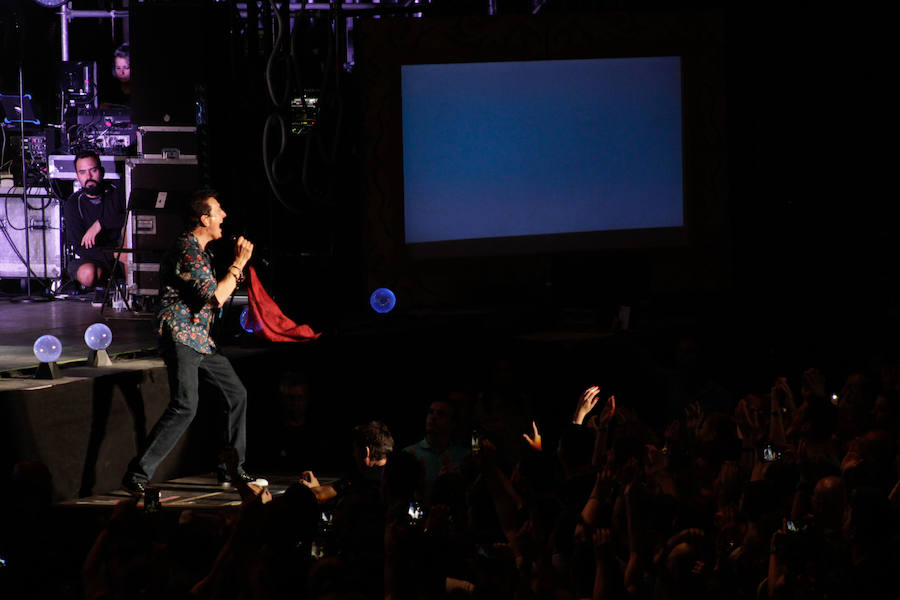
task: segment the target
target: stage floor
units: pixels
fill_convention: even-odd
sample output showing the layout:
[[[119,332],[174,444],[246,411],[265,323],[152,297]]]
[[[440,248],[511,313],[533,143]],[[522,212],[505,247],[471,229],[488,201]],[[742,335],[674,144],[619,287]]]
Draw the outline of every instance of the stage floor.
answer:
[[[162,510],[207,509],[216,509],[241,506],[241,497],[234,487],[224,487],[217,483],[215,474],[211,474],[183,477],[163,482],[153,483],[152,487],[159,489]],[[114,490],[107,493],[65,501],[57,504],[62,507],[93,508],[109,507],[130,496],[125,490]],[[286,475],[258,474],[254,473],[255,476],[266,479],[269,483],[268,488],[273,497],[284,493],[287,488],[299,481],[299,475]],[[335,478],[324,477],[319,480],[324,484],[333,482]],[[143,498],[138,501],[138,507],[143,507]]]
[[[9,376],[15,372],[36,368],[38,364],[32,350],[35,340],[43,334],[52,334],[62,342],[63,352],[58,364],[62,366],[85,360],[89,351],[84,341],[84,331],[90,325],[97,322],[105,322],[113,332],[112,345],[107,349],[110,356],[135,354],[156,350],[157,342],[154,329],[156,321],[149,316],[136,313],[117,312],[107,309],[101,315],[101,308],[92,306],[88,295],[85,300],[59,300],[40,302],[28,302],[0,301],[0,377]]]

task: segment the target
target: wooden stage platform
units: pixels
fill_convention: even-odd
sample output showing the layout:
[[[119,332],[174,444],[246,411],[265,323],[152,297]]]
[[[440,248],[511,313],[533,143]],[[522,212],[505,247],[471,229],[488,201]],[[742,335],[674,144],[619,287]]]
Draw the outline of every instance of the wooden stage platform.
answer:
[[[232,487],[224,487],[218,483],[214,474],[210,474],[178,478],[163,482],[155,483],[151,486],[160,491],[160,501],[162,510],[196,510],[230,508],[238,508],[241,504],[241,499],[237,490]],[[103,509],[113,506],[120,501],[131,496],[123,490],[113,490],[106,493],[59,502],[57,506],[71,508],[96,508]],[[274,497],[284,493],[287,488],[299,481],[299,475],[254,473],[255,476],[268,480],[268,490]],[[334,477],[322,477],[319,482],[326,484],[335,481]],[[143,499],[139,499],[137,507],[143,507]]]

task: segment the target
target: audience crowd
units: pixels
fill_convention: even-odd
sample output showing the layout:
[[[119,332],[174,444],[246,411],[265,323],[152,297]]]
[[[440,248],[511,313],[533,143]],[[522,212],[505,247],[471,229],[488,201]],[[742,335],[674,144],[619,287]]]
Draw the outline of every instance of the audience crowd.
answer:
[[[19,464],[13,478],[20,497],[6,511],[19,525],[0,534],[5,564],[0,569],[0,590],[43,589],[49,598],[122,599],[153,598],[350,600],[376,598],[399,600],[463,599],[764,598],[898,598],[898,434],[900,430],[900,382],[894,369],[854,373],[831,389],[823,372],[811,367],[803,373],[772,373],[769,388],[734,399],[731,406],[699,394],[679,407],[645,398],[613,397],[594,385],[568,401],[557,401],[557,422],[540,422],[524,412],[511,391],[494,389],[449,393],[428,399],[424,439],[394,440],[387,423],[371,422],[353,428],[354,471],[337,480],[298,470],[298,481],[280,495],[250,484],[241,490],[244,501],[239,511],[155,510],[134,500],[120,501],[82,563],[80,573],[60,572],[53,561],[61,540],[38,525],[48,507],[48,475],[36,464]],[[645,415],[657,407],[676,413],[666,426],[654,427]]]

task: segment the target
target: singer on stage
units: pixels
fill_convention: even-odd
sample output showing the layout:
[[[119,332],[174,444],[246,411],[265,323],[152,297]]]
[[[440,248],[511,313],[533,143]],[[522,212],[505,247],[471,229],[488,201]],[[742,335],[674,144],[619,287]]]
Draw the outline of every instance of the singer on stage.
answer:
[[[238,474],[243,481],[254,480],[243,471],[246,430],[246,390],[234,371],[230,362],[218,352],[209,334],[214,312],[227,301],[243,277],[243,271],[253,252],[253,244],[242,237],[237,239],[233,261],[222,278],[216,281],[206,244],[222,237],[222,223],[226,216],[213,190],[199,190],[186,205],[187,230],[177,238],[173,249],[163,262],[160,271],[160,309],[157,316],[160,350],[167,367],[171,393],[170,403],[148,436],[145,446],[131,462],[122,483],[124,489],[135,495],[142,493],[159,465],[170,452],[186,430],[197,412],[199,379],[212,383],[227,411],[227,426],[222,438],[223,446],[234,446],[238,457]],[[230,481],[225,465],[218,466],[219,482],[224,484]]]

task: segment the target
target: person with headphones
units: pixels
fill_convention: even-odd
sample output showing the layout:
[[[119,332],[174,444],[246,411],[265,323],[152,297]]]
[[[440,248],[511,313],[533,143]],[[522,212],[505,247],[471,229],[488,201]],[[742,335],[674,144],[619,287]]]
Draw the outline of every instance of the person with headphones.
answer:
[[[67,265],[67,274],[86,288],[95,288],[105,276],[110,257],[101,249],[120,246],[125,219],[125,207],[124,194],[118,186],[103,180],[104,172],[99,155],[90,149],[78,153],[75,158],[76,177],[81,187],[66,200],[63,210],[65,225],[66,242],[73,249],[74,255]]]
[[[103,106],[109,107],[120,106],[129,106],[130,102],[131,88],[130,49],[128,44],[123,44],[114,51],[114,64],[113,71],[114,81],[111,87],[102,94]]]

